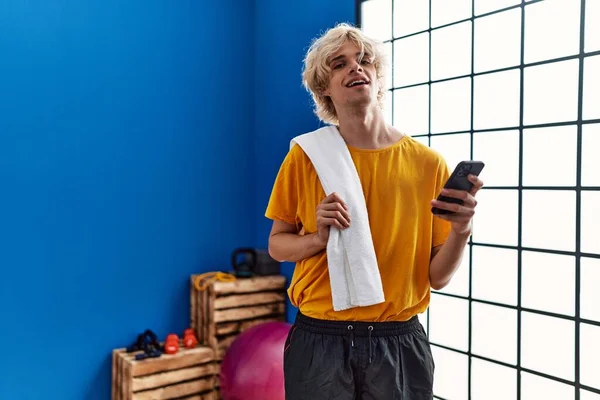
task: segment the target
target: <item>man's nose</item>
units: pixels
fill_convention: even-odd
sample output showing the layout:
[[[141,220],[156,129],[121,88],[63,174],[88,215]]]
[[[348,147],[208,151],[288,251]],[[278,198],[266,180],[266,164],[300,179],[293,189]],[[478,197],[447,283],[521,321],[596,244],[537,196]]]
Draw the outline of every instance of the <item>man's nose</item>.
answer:
[[[362,67],[359,62],[355,61],[353,61],[350,67],[350,71],[351,73],[356,72],[361,72],[363,71]]]

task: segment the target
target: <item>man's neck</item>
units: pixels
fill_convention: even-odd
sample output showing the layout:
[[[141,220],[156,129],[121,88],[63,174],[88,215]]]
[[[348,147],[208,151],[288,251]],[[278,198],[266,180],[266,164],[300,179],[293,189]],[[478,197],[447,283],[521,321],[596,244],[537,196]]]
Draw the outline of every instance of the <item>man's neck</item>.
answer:
[[[349,112],[343,112],[338,115],[340,133],[348,145],[359,148],[370,149],[377,149],[389,146],[402,138],[403,134],[388,126],[380,109],[376,108]]]

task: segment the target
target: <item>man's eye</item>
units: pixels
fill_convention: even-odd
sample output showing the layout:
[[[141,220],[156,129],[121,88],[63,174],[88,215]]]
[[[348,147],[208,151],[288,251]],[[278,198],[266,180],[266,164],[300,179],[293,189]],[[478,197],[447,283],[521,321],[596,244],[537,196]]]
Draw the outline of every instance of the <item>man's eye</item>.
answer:
[[[371,60],[367,59],[364,59],[360,62],[363,64],[371,64]]]
[[[338,63],[334,65],[334,69],[339,69],[343,67],[345,65],[342,63]]]

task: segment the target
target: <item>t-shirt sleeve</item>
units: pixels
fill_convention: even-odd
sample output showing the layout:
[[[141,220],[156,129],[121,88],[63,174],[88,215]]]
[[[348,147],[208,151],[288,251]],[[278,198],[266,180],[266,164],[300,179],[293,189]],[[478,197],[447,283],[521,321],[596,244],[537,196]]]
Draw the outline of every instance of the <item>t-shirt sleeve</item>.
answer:
[[[447,239],[451,230],[451,223],[434,215],[433,218],[432,241],[432,246],[435,247],[443,244]],[[450,175],[450,172],[446,161],[441,157],[437,173],[435,187],[435,193],[436,197],[441,191]]]
[[[296,225],[297,220],[298,202],[298,193],[297,189],[298,185],[298,167],[295,155],[297,145],[289,151],[281,165],[277,175],[275,179],[270,197],[265,214],[266,217],[272,220],[280,220],[289,224]]]

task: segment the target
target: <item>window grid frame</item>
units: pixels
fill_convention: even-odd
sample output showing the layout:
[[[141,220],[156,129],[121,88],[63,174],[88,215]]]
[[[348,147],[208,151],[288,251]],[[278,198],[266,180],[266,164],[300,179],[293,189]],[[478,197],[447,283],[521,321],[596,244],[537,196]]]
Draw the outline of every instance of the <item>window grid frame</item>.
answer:
[[[511,130],[528,129],[546,128],[555,127],[575,125],[579,123],[576,119],[569,121],[565,121],[546,123],[523,125],[521,128],[519,125],[500,127],[495,128],[475,129],[472,131],[475,133],[498,132]],[[412,137],[427,137],[429,136],[434,137],[446,135],[466,134],[472,132],[468,130],[462,130],[460,131],[448,131],[436,133],[420,134],[415,135]],[[581,125],[591,125],[600,123],[600,119],[581,120]],[[421,84],[418,86],[422,86],[426,84]]]
[[[469,400],[472,395],[472,359],[479,359],[516,370],[516,400],[521,400],[522,371],[571,386],[574,391],[574,400],[580,400],[580,391],[585,390],[600,395],[600,388],[591,387],[580,383],[581,368],[580,327],[582,323],[600,327],[600,321],[581,319],[581,258],[600,259],[600,253],[581,253],[581,204],[582,192],[589,191],[600,192],[600,186],[582,186],[582,141],[584,125],[600,123],[600,119],[583,120],[584,63],[586,58],[600,55],[600,50],[584,52],[585,44],[586,0],[580,0],[579,47],[577,54],[528,63],[524,63],[525,31],[525,13],[528,6],[544,0],[521,1],[519,4],[475,15],[475,0],[471,0],[471,17],[459,20],[432,28],[432,0],[429,0],[429,29],[394,37],[394,8],[395,0],[391,0],[391,20],[392,39],[383,42],[391,44],[391,62],[393,67],[394,59],[394,42],[424,33],[429,33],[429,46],[428,81],[398,87],[394,85],[394,73],[390,78],[392,86],[386,90],[391,97],[391,119],[394,124],[394,91],[428,84],[428,133],[413,136],[427,139],[427,143],[431,146],[431,138],[436,136],[460,134],[470,134],[470,155],[473,159],[473,139],[474,133],[519,130],[519,166],[517,186],[488,186],[486,190],[518,190],[518,214],[517,246],[474,242],[471,236],[468,243],[469,259],[469,284],[468,297],[439,291],[432,291],[433,294],[460,299],[468,301],[468,352],[432,342],[432,346],[468,356],[467,390]],[[524,73],[526,68],[575,59],[579,61],[578,75],[577,120],[537,124],[524,125]],[[577,125],[576,186],[523,186],[523,134],[526,129],[562,126]],[[571,256],[575,257],[575,315],[571,316],[522,307],[522,255],[524,251]],[[576,196],[575,209],[575,251],[568,251],[526,247],[522,246],[523,217],[523,193],[528,190],[574,191]],[[521,366],[522,316],[523,312],[546,316],[574,322],[575,335],[574,360],[574,381],[572,381]],[[474,73],[474,56],[475,20],[481,18],[512,10],[521,7],[520,58],[518,65]],[[519,125],[479,130],[474,129],[474,78],[478,76],[507,71],[520,69],[520,95]],[[472,294],[473,250],[474,246],[517,250],[517,306],[474,298]],[[517,310],[517,360],[515,365],[472,353],[472,303],[484,304]],[[471,73],[432,81],[431,76],[431,35],[433,31],[466,22],[471,21]],[[451,132],[431,133],[431,88],[433,83],[444,82],[464,78],[471,78],[470,130]],[[355,0],[357,26],[361,27],[362,3],[369,0]],[[430,312],[427,316],[428,336],[430,331]],[[435,399],[446,400],[442,397],[434,395]]]
[[[388,91],[393,92],[399,90],[430,84],[440,83],[467,78],[472,78],[497,73],[510,71],[556,63],[559,62],[575,60],[581,57],[578,55],[570,55],[527,63],[520,65],[516,65],[489,70],[478,72],[473,71],[468,74],[458,75],[446,78],[425,81],[407,85],[399,86],[392,86]],[[600,55],[600,50],[584,53],[583,57],[591,57]],[[392,41],[387,41],[383,43],[392,43],[403,39],[399,38]],[[560,124],[565,124],[568,122],[557,122]],[[586,120],[590,122],[595,120]]]

